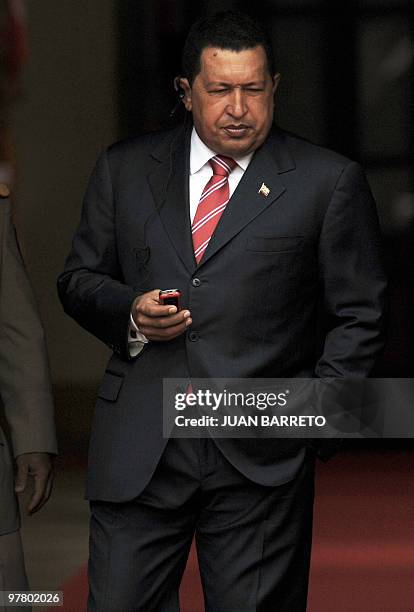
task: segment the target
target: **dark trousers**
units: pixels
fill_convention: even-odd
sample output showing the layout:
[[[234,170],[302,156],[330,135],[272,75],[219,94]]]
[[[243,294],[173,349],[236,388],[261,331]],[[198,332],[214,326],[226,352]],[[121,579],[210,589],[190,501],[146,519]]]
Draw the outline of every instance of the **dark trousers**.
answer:
[[[278,487],[266,487],[248,480],[227,461],[211,439],[171,439],[149,484],[136,499],[123,503],[93,501],[91,508],[89,576],[90,587],[88,612],[177,612],[179,608],[179,588],[194,533],[207,612],[305,612],[310,558],[314,485],[314,455],[307,454],[297,478]]]
[[[29,589],[25,566],[23,549],[21,537],[20,529],[13,532],[0,535],[0,591],[24,591]],[[1,612],[31,612],[32,606],[0,606]]]

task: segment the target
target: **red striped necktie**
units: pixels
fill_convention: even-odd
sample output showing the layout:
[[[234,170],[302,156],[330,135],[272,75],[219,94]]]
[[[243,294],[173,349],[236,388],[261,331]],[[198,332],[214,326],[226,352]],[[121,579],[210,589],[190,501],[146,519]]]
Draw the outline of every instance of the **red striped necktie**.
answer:
[[[236,167],[237,163],[231,158],[223,156],[215,156],[208,161],[213,169],[213,175],[205,186],[200,199],[192,225],[192,236],[195,256],[197,264],[200,262],[222,214],[229,200],[229,190],[228,177],[231,171]]]

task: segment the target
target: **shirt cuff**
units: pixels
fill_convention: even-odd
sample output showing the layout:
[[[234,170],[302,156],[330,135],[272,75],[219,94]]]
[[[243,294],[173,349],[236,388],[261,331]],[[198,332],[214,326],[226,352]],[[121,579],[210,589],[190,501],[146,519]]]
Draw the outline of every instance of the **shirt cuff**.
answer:
[[[135,357],[144,349],[144,345],[148,343],[148,340],[145,336],[139,329],[134,320],[131,312],[130,317],[130,322],[128,328],[128,346],[129,352],[131,357]]]

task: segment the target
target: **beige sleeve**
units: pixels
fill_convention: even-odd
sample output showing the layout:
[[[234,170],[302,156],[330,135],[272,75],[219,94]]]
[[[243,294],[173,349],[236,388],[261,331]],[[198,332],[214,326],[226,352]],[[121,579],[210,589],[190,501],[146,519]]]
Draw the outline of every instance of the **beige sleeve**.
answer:
[[[5,415],[11,431],[14,456],[30,452],[57,452],[54,418],[54,410],[48,361],[43,328],[39,316],[34,296],[18,246],[14,228],[11,220],[9,201],[0,199],[0,385],[0,394],[4,405]]]

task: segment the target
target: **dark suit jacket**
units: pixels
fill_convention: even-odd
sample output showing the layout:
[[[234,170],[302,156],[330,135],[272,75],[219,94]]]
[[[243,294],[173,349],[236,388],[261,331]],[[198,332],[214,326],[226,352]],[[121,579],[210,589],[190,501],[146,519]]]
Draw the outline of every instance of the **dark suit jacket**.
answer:
[[[14,456],[32,452],[47,452],[55,454],[57,450],[54,422],[54,411],[48,362],[44,334],[34,296],[18,246],[10,212],[9,200],[0,198],[0,394],[6,420],[10,430],[13,452]],[[0,534],[12,532],[19,528],[20,524],[17,501],[14,492],[14,470],[5,435],[0,426]]]
[[[224,212],[201,263],[196,265],[192,248],[188,196],[189,134],[180,129],[117,143],[101,155],[90,180],[80,222],[66,266],[57,284],[65,310],[85,328],[114,349],[99,392],[91,436],[88,493],[90,499],[123,500],[137,496],[149,479],[167,442],[162,436],[161,378],[188,377],[228,377],[367,376],[382,345],[381,332],[385,282],[380,261],[379,233],[375,205],[360,166],[339,155],[274,128],[255,155]],[[135,361],[129,358],[126,333],[131,305],[136,295],[156,288],[180,287],[184,305],[191,311],[193,323],[189,332],[168,343],[150,342]],[[215,440],[225,455],[247,476],[266,485],[280,484],[294,477],[305,453],[301,441],[277,440]],[[319,340],[317,319],[321,304],[325,313],[323,345]],[[271,190],[267,198],[258,193],[262,182]]]

